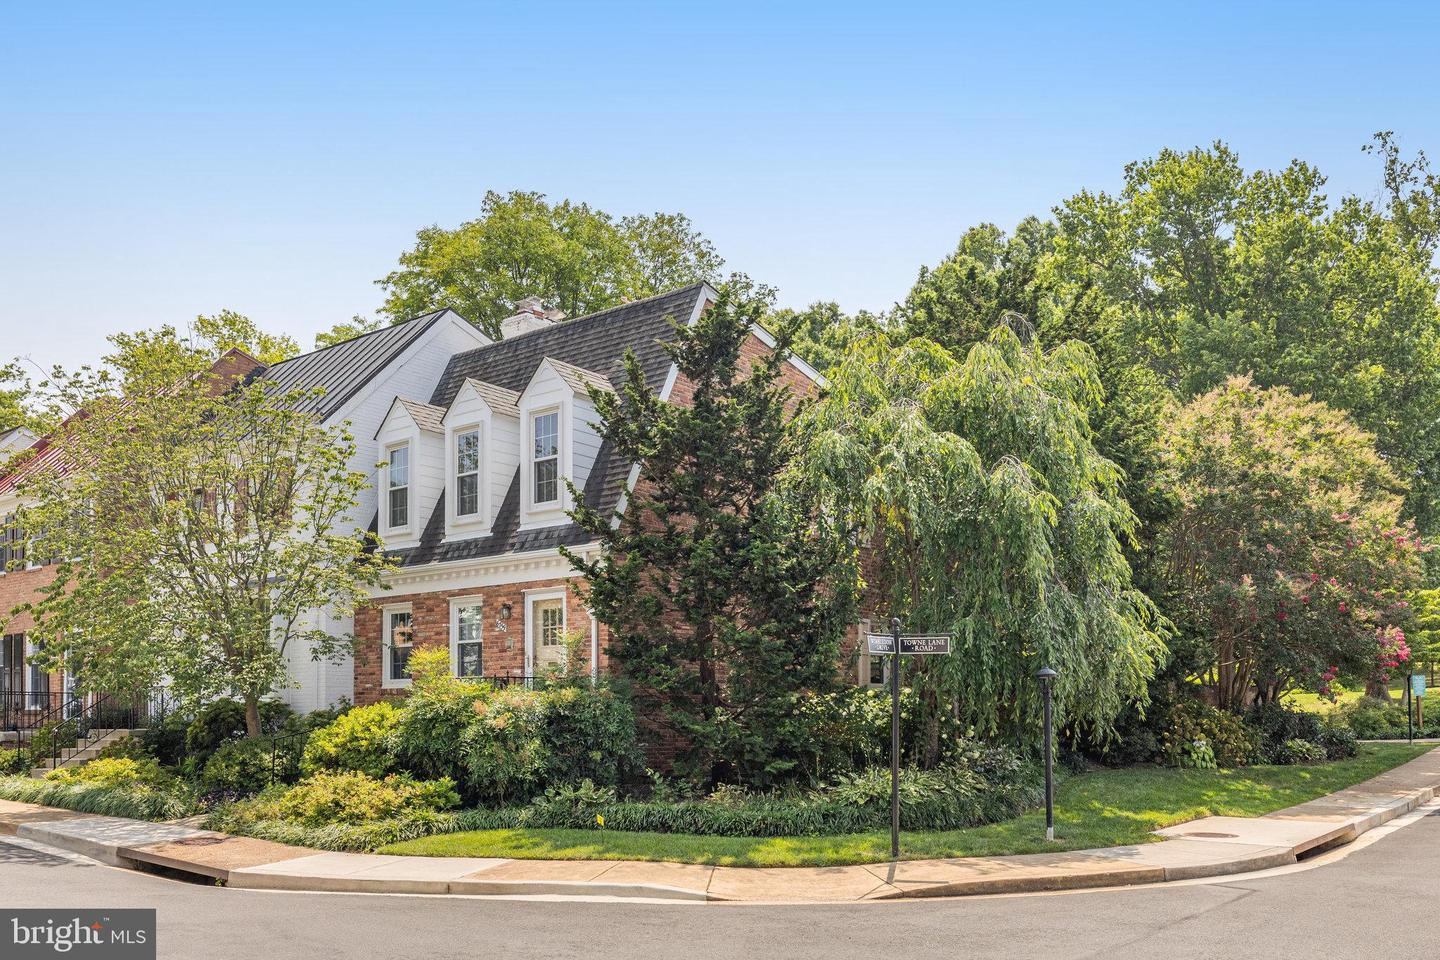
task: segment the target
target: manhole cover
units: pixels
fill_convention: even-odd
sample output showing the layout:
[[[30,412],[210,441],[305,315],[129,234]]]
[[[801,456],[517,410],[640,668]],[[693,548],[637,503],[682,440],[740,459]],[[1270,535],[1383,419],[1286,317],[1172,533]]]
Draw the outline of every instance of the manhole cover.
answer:
[[[1183,834],[1183,836],[1196,838],[1217,839],[1233,839],[1239,836],[1235,834],[1220,832],[1216,832],[1196,831]]]

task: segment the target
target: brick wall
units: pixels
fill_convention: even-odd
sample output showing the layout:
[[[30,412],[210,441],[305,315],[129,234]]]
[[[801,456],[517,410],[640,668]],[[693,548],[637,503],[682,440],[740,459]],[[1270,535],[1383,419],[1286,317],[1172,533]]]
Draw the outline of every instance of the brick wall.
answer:
[[[497,586],[419,593],[389,593],[356,610],[355,623],[357,642],[355,657],[355,699],[362,705],[376,702],[383,697],[404,695],[405,689],[382,687],[383,652],[382,608],[410,604],[412,613],[413,649],[439,648],[450,649],[450,600],[461,598],[479,598],[483,608],[482,646],[482,671],[485,676],[521,676],[525,674],[526,591],[564,587],[566,591],[566,629],[585,633],[582,654],[585,672],[589,672],[591,616],[578,597],[574,580],[551,578]],[[606,652],[608,632],[602,624],[599,628],[599,670],[603,675],[610,667]],[[510,602],[512,614],[503,631],[496,626],[503,605]]]

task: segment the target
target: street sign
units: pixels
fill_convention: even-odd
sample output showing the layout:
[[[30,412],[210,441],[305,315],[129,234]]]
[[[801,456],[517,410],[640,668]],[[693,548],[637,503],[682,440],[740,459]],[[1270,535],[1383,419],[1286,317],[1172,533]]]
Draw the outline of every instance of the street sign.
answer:
[[[1426,678],[1424,674],[1412,674],[1410,678],[1412,696],[1416,698],[1423,698],[1426,690]]]
[[[899,637],[900,655],[919,655],[950,654],[952,635],[948,634],[939,635],[903,635]],[[893,655],[895,651],[895,637],[888,635],[869,634],[867,637],[868,651],[871,655]]]

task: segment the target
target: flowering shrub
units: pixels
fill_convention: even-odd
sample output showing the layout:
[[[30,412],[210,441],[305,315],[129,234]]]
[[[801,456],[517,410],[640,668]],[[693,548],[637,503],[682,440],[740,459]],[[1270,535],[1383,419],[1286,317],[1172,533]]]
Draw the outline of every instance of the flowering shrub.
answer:
[[[1345,413],[1279,388],[1261,389],[1248,378],[1233,378],[1187,405],[1168,426],[1165,450],[1174,470],[1178,507],[1159,540],[1175,601],[1174,612],[1198,635],[1210,638],[1208,664],[1221,707],[1241,710],[1255,690],[1268,702],[1295,685],[1332,695],[1338,675],[1365,677],[1394,668],[1404,640],[1395,627],[1410,617],[1405,595],[1423,580],[1422,555],[1429,548],[1401,517],[1403,481],[1376,451],[1374,437],[1358,428]]]
[[[1195,765],[1189,761],[1207,756],[1213,765],[1230,768],[1247,765],[1254,762],[1259,750],[1259,734],[1247,726],[1239,716],[1210,706],[1194,699],[1182,699],[1171,706],[1170,710],[1161,718],[1160,751],[1165,762],[1178,766]],[[1196,747],[1196,743],[1204,743],[1204,748]]]

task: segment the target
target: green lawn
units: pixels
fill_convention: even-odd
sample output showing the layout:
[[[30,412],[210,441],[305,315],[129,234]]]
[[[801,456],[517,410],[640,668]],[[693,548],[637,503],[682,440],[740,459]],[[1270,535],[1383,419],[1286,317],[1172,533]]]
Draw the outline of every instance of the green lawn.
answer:
[[[1204,771],[1145,768],[1100,771],[1071,778],[1057,789],[1056,843],[1043,841],[1043,811],[1029,813],[1011,821],[955,831],[906,833],[902,837],[902,858],[913,859],[1011,854],[1132,844],[1152,841],[1151,830],[1208,815],[1256,816],[1315,798],[1369,778],[1428,751],[1429,745],[1362,744],[1356,758],[1313,767],[1261,766],[1234,770]],[[791,866],[883,862],[889,860],[889,834],[883,831],[837,836],[769,838],[742,838],[607,831],[597,830],[490,830],[438,835],[383,847],[381,853],[444,856],[509,857],[523,859],[604,859],[659,860],[741,866]]]

